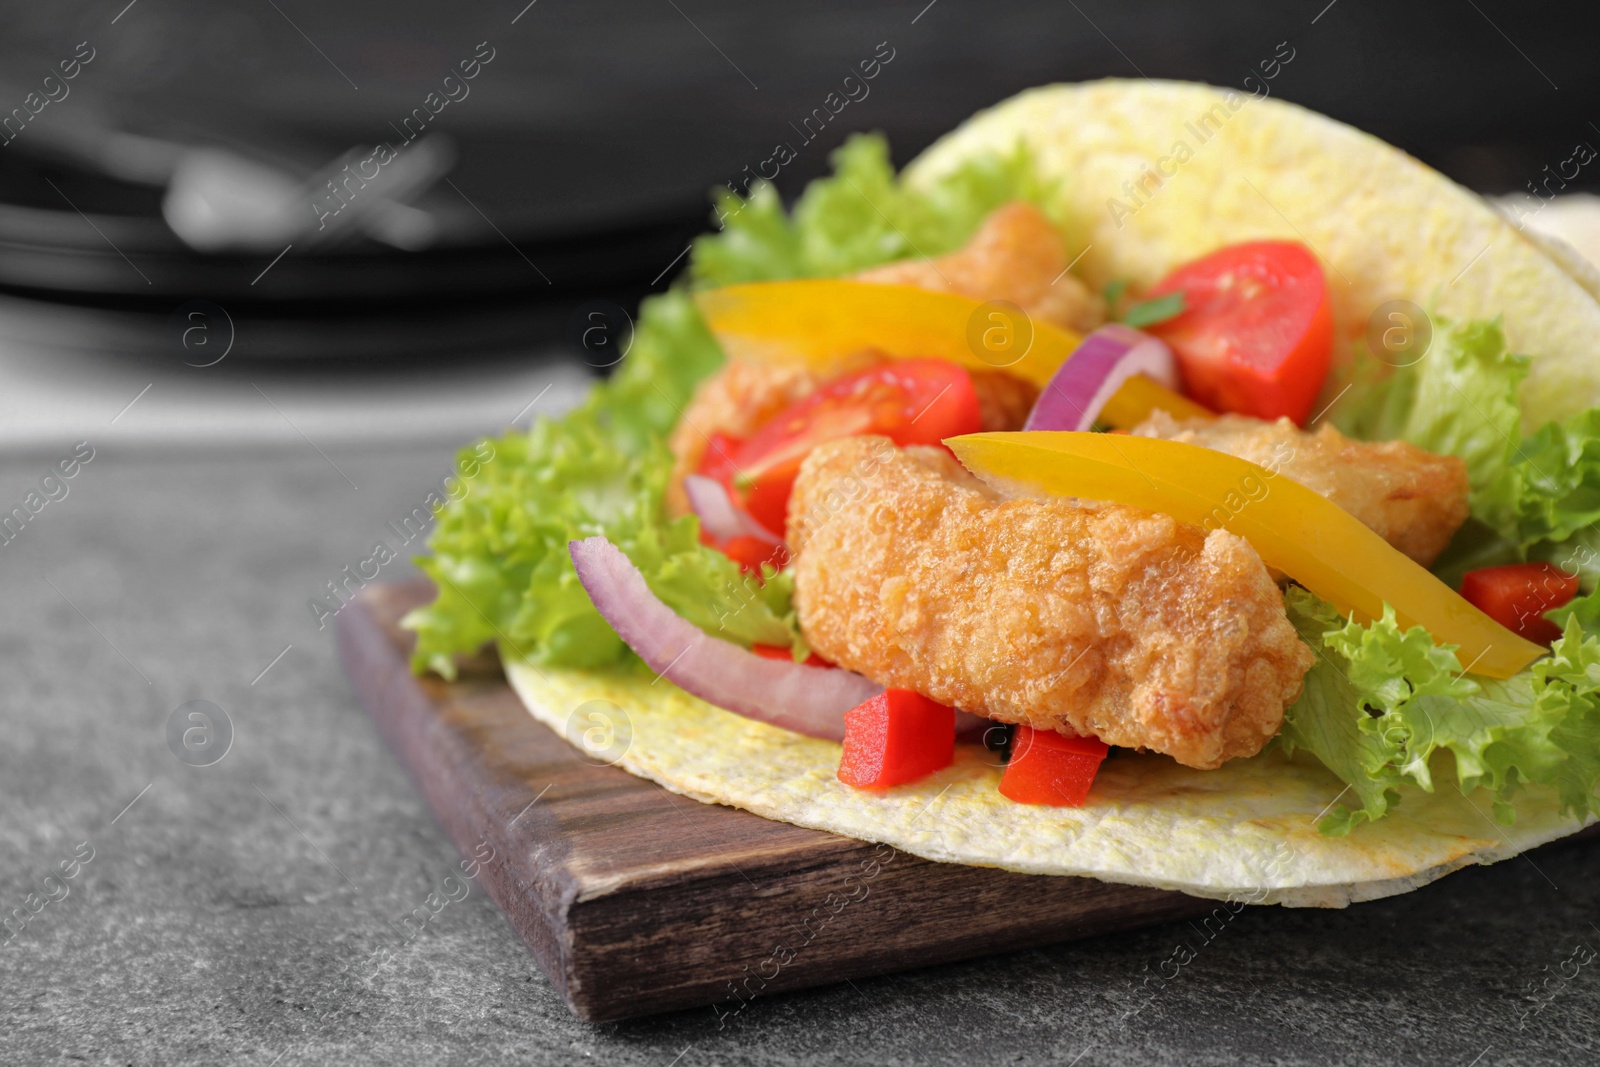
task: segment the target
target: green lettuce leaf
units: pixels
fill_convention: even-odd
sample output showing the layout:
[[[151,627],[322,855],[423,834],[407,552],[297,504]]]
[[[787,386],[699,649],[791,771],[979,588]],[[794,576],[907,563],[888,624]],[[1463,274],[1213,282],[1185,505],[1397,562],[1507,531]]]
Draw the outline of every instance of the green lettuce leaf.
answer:
[[[1575,620],[1584,631],[1600,633],[1600,588],[1590,594],[1577,597],[1566,605],[1545,612],[1544,617],[1561,627],[1564,631],[1570,618]]]
[[[754,183],[746,200],[725,188],[718,197],[717,215],[722,231],[696,239],[691,273],[695,284],[713,286],[760,280],[844,275],[910,256],[936,256],[963,245],[988,213],[1008,202],[1023,198],[1051,212],[1052,188],[1038,180],[1030,155],[1019,146],[1012,154],[978,158],[924,190],[908,188],[895,177],[886,141],[880,136],[854,136],[831,155],[835,176],[810,183],[788,216],[771,185]]]
[[[1338,406],[1335,422],[1350,435],[1372,440],[1403,439],[1435,452],[1457,455],[1467,463],[1473,517],[1505,542],[1510,554],[1523,559],[1541,543],[1561,543],[1600,520],[1600,409],[1592,409],[1566,420],[1546,424],[1529,437],[1522,436],[1518,395],[1529,366],[1527,358],[1509,353],[1498,319],[1454,323],[1437,319],[1431,345],[1420,360],[1383,377],[1380,364],[1369,356],[1356,362],[1349,399]]]
[[[1562,543],[1581,531],[1593,532],[1590,527],[1600,519],[1600,409],[1591,409],[1563,421],[1548,423],[1522,441],[1514,451],[1499,491],[1489,497],[1491,520],[1512,540],[1524,547],[1543,541]]]
[[[662,502],[671,461],[664,442],[698,382],[721,366],[723,354],[682,286],[644,301],[628,354],[613,376],[571,413],[495,439],[494,458],[466,483],[467,493],[440,510],[429,543],[431,554],[416,561],[440,588],[435,602],[408,615],[404,625],[418,633],[413,666],[454,677],[454,657],[493,642],[537,664],[579,667],[621,666],[634,658],[591,605],[572,567],[567,542],[601,532],[639,565],[652,591],[698,627],[737,643],[788,646],[802,659],[806,650],[794,618],[790,575],[770,573],[764,585],[744,577],[725,555],[699,544],[697,519],[666,519]],[[695,286],[849,272],[915,254],[938,254],[960,246],[992,209],[1017,198],[1047,202],[1025,154],[978,159],[925,190],[908,190],[894,175],[883,138],[857,136],[833,154],[836,174],[810,184],[790,218],[769,186],[757,183],[747,201],[725,193],[719,206],[723,230],[695,240],[688,270]]]
[[[453,677],[452,656],[494,640],[532,662],[594,668],[621,661],[629,653],[593,607],[571,564],[568,541],[602,532],[642,569],[653,592],[700,628],[741,644],[795,645],[788,579],[760,583],[745,579],[731,559],[699,543],[697,522],[691,516],[668,522],[660,518],[662,492],[671,460],[658,442],[637,454],[616,447],[614,434],[594,410],[585,407],[561,420],[537,422],[527,434],[509,433],[495,440],[495,456],[467,483],[469,492],[440,511],[429,543],[433,554],[416,561],[440,589],[436,601],[409,616],[406,624],[418,633],[414,664]]]
[[[1501,525],[1494,509],[1503,506],[1509,454],[1522,434],[1517,395],[1529,367],[1526,358],[1508,353],[1498,320],[1455,323],[1437,320],[1431,344],[1421,359],[1382,379],[1357,383],[1347,403],[1339,406],[1336,421],[1348,434],[1374,440],[1404,439],[1434,452],[1459,456],[1466,461],[1473,497],[1473,513],[1498,531]]]
[[[1457,786],[1465,794],[1481,786],[1490,792],[1496,818],[1509,824],[1514,818],[1514,797],[1520,785],[1532,783],[1557,787],[1564,813],[1600,813],[1600,697],[1600,640],[1586,636],[1579,621],[1571,619],[1549,655],[1509,680],[1464,675],[1452,646],[1438,646],[1422,627],[1400,630],[1391,610],[1369,626],[1343,619],[1328,605],[1301,588],[1291,588],[1284,599],[1289,618],[1320,657],[1306,677],[1303,696],[1288,711],[1277,743],[1288,753],[1305,748],[1348,785],[1358,803],[1329,811],[1318,827],[1325,834],[1345,834],[1361,822],[1383,817],[1399,800],[1405,784],[1432,792],[1436,773],[1452,765],[1434,759],[1439,752],[1450,752]]]
[[[1336,631],[1344,622],[1330,606],[1295,586],[1286,593],[1287,615],[1308,645],[1318,652],[1318,659],[1304,678],[1301,698],[1285,712],[1284,724],[1274,743],[1288,755],[1305,748],[1349,787],[1344,795],[1353,790],[1359,803],[1356,807],[1330,805],[1330,811],[1318,826],[1326,834],[1344,834],[1363,819],[1380,819],[1399,799],[1394,776],[1384,773],[1391,759],[1397,757],[1396,746],[1383,736],[1362,728],[1367,719],[1365,696],[1349,678],[1345,663],[1324,648],[1324,634]]]

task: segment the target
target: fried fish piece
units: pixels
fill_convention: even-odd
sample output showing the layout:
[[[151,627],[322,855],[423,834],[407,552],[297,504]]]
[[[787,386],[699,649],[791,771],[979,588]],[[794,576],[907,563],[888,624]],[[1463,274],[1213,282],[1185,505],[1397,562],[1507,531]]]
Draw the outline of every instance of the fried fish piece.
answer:
[[[1279,591],[1253,548],[1237,535],[1183,524],[1168,516],[1118,504],[1078,505],[1064,499],[1003,499],[967,473],[945,450],[895,447],[883,437],[857,437],[820,444],[804,461],[790,505],[788,539],[795,552],[795,602],[803,632],[819,655],[888,686],[913,689],[939,701],[994,719],[1096,735],[1109,744],[1162,751],[1188,766],[1207,769],[1259,751],[1281,726],[1284,709],[1297,699],[1314,655],[1288,622]]]
[[[864,352],[827,376],[803,367],[754,364],[733,360],[701,384],[667,442],[676,459],[665,501],[670,514],[685,514],[689,508],[682,487],[683,477],[698,468],[713,434],[719,432],[738,438],[747,437],[784,409],[803,398],[830,379],[883,362],[880,354]],[[1034,384],[999,370],[970,370],[970,374],[979,403],[982,430],[1007,431],[1021,429],[1039,393]]]
[[[1003,300],[1017,305],[1027,314],[1079,332],[1088,332],[1105,322],[1105,301],[1067,271],[1067,256],[1060,234],[1039,209],[1025,202],[1013,202],[994,210],[967,244],[955,252],[930,259],[906,260],[863,271],[855,276],[859,280],[884,284],[900,284],[966,296],[978,300]]]
[[[1418,563],[1428,567],[1440,554],[1469,515],[1466,465],[1459,457],[1435,454],[1404,441],[1368,442],[1351,440],[1327,423],[1314,432],[1301,431],[1286,417],[1272,423],[1240,415],[1226,415],[1213,419],[1176,420],[1160,410],[1130,432],[1139,435],[1200,445],[1242,458],[1292,479],[1332,501]]]

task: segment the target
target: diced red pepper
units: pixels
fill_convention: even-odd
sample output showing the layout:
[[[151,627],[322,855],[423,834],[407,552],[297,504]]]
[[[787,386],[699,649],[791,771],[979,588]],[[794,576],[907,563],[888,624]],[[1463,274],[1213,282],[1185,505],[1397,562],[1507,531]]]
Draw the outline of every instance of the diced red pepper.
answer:
[[[879,789],[914,781],[949,765],[953,762],[955,711],[911,690],[889,689],[846,712],[843,753],[838,772],[839,781],[860,788]]]
[[[793,662],[792,651],[786,647],[758,644],[752,644],[750,651],[761,657],[778,660]],[[818,667],[831,667],[835,665],[820,657],[814,651],[809,653],[803,665]]]
[[[998,786],[1001,794],[1018,803],[1077,807],[1084,803],[1099,768],[1108,753],[1108,745],[1095,738],[1065,735],[1053,730],[1041,730],[1018,724],[1013,735],[1011,755]]]
[[[1462,596],[1496,621],[1528,640],[1548,645],[1562,635],[1560,628],[1543,617],[1543,613],[1568,604],[1579,592],[1579,578],[1548,563],[1521,563],[1480,569],[1469,572],[1464,576],[1460,592]]]

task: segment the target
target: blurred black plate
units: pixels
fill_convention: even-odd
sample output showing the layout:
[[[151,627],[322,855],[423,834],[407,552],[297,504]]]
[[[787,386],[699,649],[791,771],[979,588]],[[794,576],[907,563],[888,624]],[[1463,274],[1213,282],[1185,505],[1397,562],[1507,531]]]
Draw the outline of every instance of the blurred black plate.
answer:
[[[459,161],[427,203],[450,217],[449,239],[427,252],[402,253],[359,240],[244,256],[203,256],[185,249],[159,218],[160,190],[125,185],[26,153],[32,132],[0,149],[0,288],[13,297],[0,312],[0,334],[31,342],[143,351],[185,302],[209,299],[239,323],[240,350],[263,355],[458,351],[556,324],[529,341],[556,342],[567,312],[586,299],[619,299],[669,282],[689,237],[707,225],[707,189],[742,181],[784,141],[799,153],[776,179],[786,197],[827,168],[827,154],[853,130],[887,129],[901,163],[971,113],[1032,84],[1145,74],[1235,85],[1286,40],[1297,52],[1273,92],[1374,132],[1486,193],[1519,189],[1594,133],[1583,101],[1595,99],[1600,70],[1587,53],[1596,19],[1592,5],[1560,4],[1531,19],[1506,0],[1487,0],[1442,19],[1426,8],[1315,3],[1305,10],[1249,0],[1131,5],[1096,0],[1066,5],[1014,0],[987,5],[815,0],[759,9],[729,0],[672,3],[383,0],[287,0],[241,5],[185,0],[58,0],[8,9],[0,39],[0,116],[84,42],[96,51],[64,99],[41,111],[34,124],[77,124],[321,166],[352,147],[387,138],[461,62],[487,44],[496,57],[430,128],[455,141]],[[837,113],[813,140],[799,130],[865,57],[893,51],[866,98]],[[1593,186],[1600,169],[1588,167],[1572,187]]]
[[[664,270],[706,219],[705,193],[658,193],[615,202],[607,212],[530,237],[525,226],[517,242],[487,222],[466,201],[450,227],[456,239],[425,251],[404,254],[362,238],[338,245],[293,248],[274,264],[274,254],[204,255],[186,247],[161,218],[158,192],[14,155],[0,174],[0,288],[16,292],[109,296],[162,303],[177,299],[326,302],[478,298],[538,291],[585,291],[656,276]],[[434,199],[453,195],[448,184]],[[42,205],[55,198],[60,211]]]

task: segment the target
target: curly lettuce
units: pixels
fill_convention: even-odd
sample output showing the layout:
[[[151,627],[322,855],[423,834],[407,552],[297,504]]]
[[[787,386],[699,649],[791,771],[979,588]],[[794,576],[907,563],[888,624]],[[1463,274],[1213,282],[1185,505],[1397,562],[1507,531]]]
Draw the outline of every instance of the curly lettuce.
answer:
[[[670,460],[659,440],[636,453],[617,447],[617,436],[593,408],[584,408],[559,421],[541,420],[527,434],[509,433],[496,440],[495,459],[485,464],[466,495],[440,511],[429,543],[433,554],[416,561],[439,588],[436,601],[409,616],[406,624],[419,635],[414,664],[453,677],[453,654],[472,651],[490,641],[534,663],[580,667],[602,667],[623,660],[627,649],[598,614],[578,580],[568,552],[568,541],[602,532],[643,570],[653,591],[679,613],[707,631],[748,646],[754,643],[791,646],[796,642],[787,576],[775,576],[764,584],[743,578],[736,563],[699,543],[697,522],[691,516],[666,522],[661,516],[661,499]]]
[[[812,182],[787,215],[773,187],[761,183],[753,187],[747,200],[724,188],[718,198],[716,214],[723,230],[696,239],[690,273],[696,285],[721,285],[760,280],[844,275],[910,256],[934,256],[954,250],[968,239],[985,216],[1001,205],[1018,199],[1033,202],[1049,215],[1054,209],[1053,186],[1039,178],[1029,153],[1021,145],[1010,154],[979,157],[927,187],[911,188],[898,179],[890,162],[887,142],[879,136],[854,136],[830,156],[836,171],[831,178]]]
[[[1287,712],[1277,744],[1287,752],[1307,749],[1348,785],[1357,803],[1334,808],[1318,825],[1323,834],[1343,835],[1364,821],[1380,819],[1400,801],[1400,786],[1411,785],[1432,793],[1441,765],[1434,756],[1447,750],[1453,758],[1453,774],[1463,794],[1482,787],[1490,791],[1495,817],[1507,825],[1514,820],[1514,795],[1526,783],[1555,787],[1563,810],[1581,818],[1600,809],[1600,642],[1572,618],[1548,655],[1509,680],[1464,675],[1453,645],[1436,645],[1424,628],[1399,629],[1391,610],[1369,626],[1341,618],[1331,606],[1298,587],[1284,597],[1289,618],[1319,656],[1305,680],[1304,694]]]
[[[643,303],[629,354],[616,373],[573,412],[495,439],[494,457],[470,483],[468,492],[439,511],[427,555],[415,561],[439,588],[436,600],[409,615],[404,624],[418,635],[412,667],[454,677],[454,659],[495,641],[508,653],[542,665],[595,668],[626,665],[633,656],[590,604],[569,558],[568,541],[601,532],[642,570],[653,592],[703,630],[742,644],[787,645],[803,658],[805,647],[794,620],[789,575],[769,572],[764,583],[745,577],[726,556],[699,543],[697,519],[667,519],[662,503],[671,459],[663,443],[699,381],[720,367],[724,356],[682,284]],[[722,230],[695,241],[687,272],[690,287],[850,272],[912,255],[947,253],[964,242],[992,209],[1012,200],[1029,198],[1048,210],[1048,197],[1025,153],[981,158],[925,188],[911,189],[896,178],[882,137],[854,137],[832,155],[835,174],[810,184],[789,215],[770,186],[757,183],[746,200],[725,191],[717,207]]]
[[[1510,353],[1498,319],[1461,322],[1435,321],[1433,340],[1422,359],[1381,379],[1375,375],[1375,359],[1360,363],[1349,399],[1339,406],[1335,421],[1350,435],[1373,440],[1404,439],[1432,451],[1461,457],[1467,463],[1473,519],[1504,542],[1503,554],[1521,558],[1540,553],[1540,546],[1564,542],[1600,521],[1600,407],[1542,427],[1524,437],[1518,395],[1529,368],[1528,358]],[[1491,558],[1492,547],[1481,544],[1476,547]]]
[[[1278,744],[1286,750],[1308,749],[1350,786],[1356,802],[1324,817],[1321,830],[1338,834],[1388,813],[1407,784],[1431,791],[1439,765],[1435,754],[1448,750],[1459,788],[1490,790],[1496,818],[1512,821],[1516,789],[1530,782],[1557,788],[1563,810],[1578,816],[1600,811],[1594,792],[1600,781],[1600,638],[1600,597],[1599,592],[1548,614],[1564,629],[1549,655],[1509,680],[1465,676],[1451,646],[1436,646],[1425,629],[1399,630],[1392,613],[1366,627],[1346,619],[1301,589],[1285,597],[1290,619],[1319,656],[1299,702],[1287,712]],[[1435,321],[1433,341],[1420,361],[1382,377],[1375,359],[1358,362],[1353,386],[1335,421],[1349,434],[1366,439],[1401,439],[1466,461],[1472,518],[1433,570],[1454,587],[1467,570],[1531,559],[1550,560],[1582,574],[1587,587],[1599,572],[1594,523],[1600,519],[1600,408],[1523,433],[1519,395],[1530,361],[1508,350],[1499,320]]]

